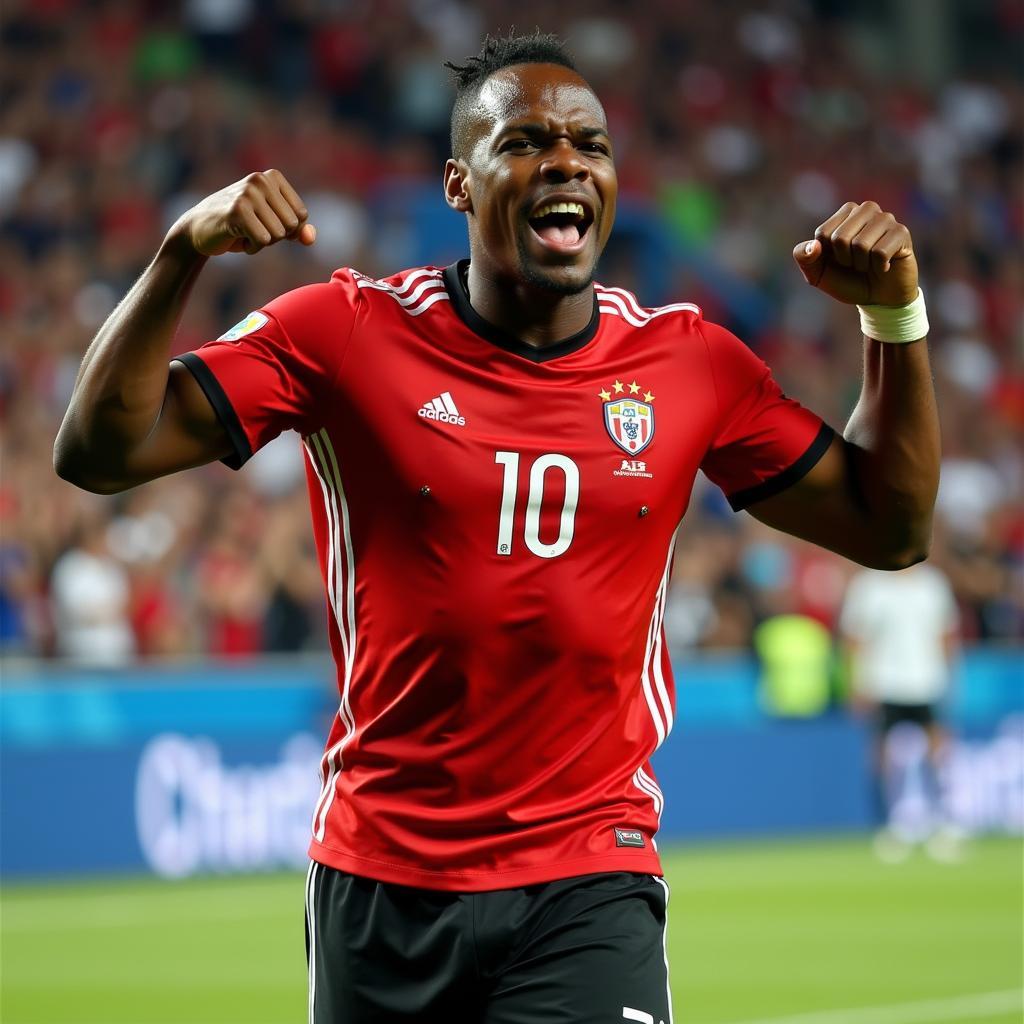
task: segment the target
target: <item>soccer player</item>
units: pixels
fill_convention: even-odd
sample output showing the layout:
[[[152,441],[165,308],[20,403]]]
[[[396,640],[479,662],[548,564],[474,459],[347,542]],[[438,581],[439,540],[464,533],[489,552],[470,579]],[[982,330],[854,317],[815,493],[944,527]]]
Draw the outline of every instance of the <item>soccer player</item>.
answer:
[[[594,284],[595,265],[612,229],[617,194],[613,150],[602,105],[555,38],[537,35],[486,40],[481,53],[459,68],[443,194],[469,227],[469,259],[373,279],[349,269],[270,301],[220,338],[167,364],[169,344],[193,283],[208,258],[315,235],[300,197],[277,169],[253,174],[203,200],[172,227],[154,260],[99,332],[86,355],[55,449],[56,471],[84,488],[109,493],[218,458],[236,468],[283,429],[301,434],[341,698],[322,761],[322,791],[313,813],[306,901],[310,1020],[319,1023],[455,1021],[492,1024],[671,1020],[664,942],[667,896],[654,839],[664,802],[648,760],[674,724],[673,683],[661,626],[676,534],[700,467],[741,507],[773,526],[875,567],[903,567],[926,556],[938,472],[939,440],[916,265],[908,230],[873,203],[846,203],[793,252],[806,281],[843,303],[860,304],[866,338],[863,393],[843,438],[779,390],[762,361],[689,302],[645,309],[629,291]]]
[[[942,717],[942,705],[948,691],[959,626],[958,608],[950,582],[938,567],[919,565],[897,575],[865,569],[852,579],[844,599],[838,627],[851,662],[855,702],[874,711],[876,738],[874,756],[877,790],[884,816],[884,826],[875,838],[875,849],[881,859],[892,862],[906,860],[919,840],[936,860],[955,860],[960,856],[960,836],[951,821],[942,787],[944,762],[950,741]],[[924,731],[923,803],[906,807],[907,771],[900,771],[893,745],[896,729]]]

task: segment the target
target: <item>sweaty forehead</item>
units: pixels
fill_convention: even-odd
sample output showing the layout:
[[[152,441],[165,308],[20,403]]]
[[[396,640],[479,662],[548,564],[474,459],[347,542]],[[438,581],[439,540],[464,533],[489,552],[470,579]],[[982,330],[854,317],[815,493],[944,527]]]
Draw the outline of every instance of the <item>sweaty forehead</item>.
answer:
[[[570,126],[605,127],[606,121],[603,107],[588,83],[575,72],[559,65],[545,64],[522,64],[505,68],[491,76],[482,87],[474,113],[478,119],[477,138],[486,138],[501,130],[508,123],[521,120],[536,123],[553,122]]]

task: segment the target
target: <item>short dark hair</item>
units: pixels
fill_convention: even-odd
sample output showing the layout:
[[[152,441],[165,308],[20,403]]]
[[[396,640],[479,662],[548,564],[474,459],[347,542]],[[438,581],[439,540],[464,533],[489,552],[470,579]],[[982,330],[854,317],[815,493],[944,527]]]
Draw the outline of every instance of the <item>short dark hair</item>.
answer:
[[[485,36],[479,55],[467,57],[465,64],[459,65],[449,61],[444,64],[452,73],[456,88],[456,95],[451,114],[451,144],[453,156],[462,156],[471,119],[470,111],[487,79],[502,68],[527,63],[547,63],[560,65],[574,71],[578,70],[563,41],[553,34],[543,33],[538,29],[528,35],[516,35],[514,29],[509,35],[499,37]]]

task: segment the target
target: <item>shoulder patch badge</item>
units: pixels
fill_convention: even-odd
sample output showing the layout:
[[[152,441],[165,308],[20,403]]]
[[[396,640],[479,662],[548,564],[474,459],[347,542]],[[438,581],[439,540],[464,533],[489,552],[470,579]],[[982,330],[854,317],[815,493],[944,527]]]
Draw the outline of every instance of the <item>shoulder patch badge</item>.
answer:
[[[268,321],[268,317],[261,312],[253,311],[232,328],[220,336],[217,340],[228,341],[234,341],[263,327]]]

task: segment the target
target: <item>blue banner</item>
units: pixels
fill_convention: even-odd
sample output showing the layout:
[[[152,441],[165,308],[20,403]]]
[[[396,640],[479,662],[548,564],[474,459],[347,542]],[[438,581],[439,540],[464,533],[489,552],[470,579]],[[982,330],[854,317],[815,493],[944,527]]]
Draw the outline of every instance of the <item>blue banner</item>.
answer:
[[[101,673],[66,670],[9,673],[0,700],[0,869],[5,877],[112,872],[153,872],[174,878],[199,873],[268,870],[304,865],[311,812],[319,791],[318,764],[337,699],[331,665],[318,661]],[[666,797],[661,840],[862,829],[872,825],[869,730],[865,724],[838,712],[808,721],[770,721],[759,709],[753,664],[731,655],[680,665],[677,730],[655,758],[655,770]],[[951,709],[958,735],[946,762],[949,806],[965,831],[1024,831],[1024,713],[1017,652],[973,652],[965,662],[959,694]]]

